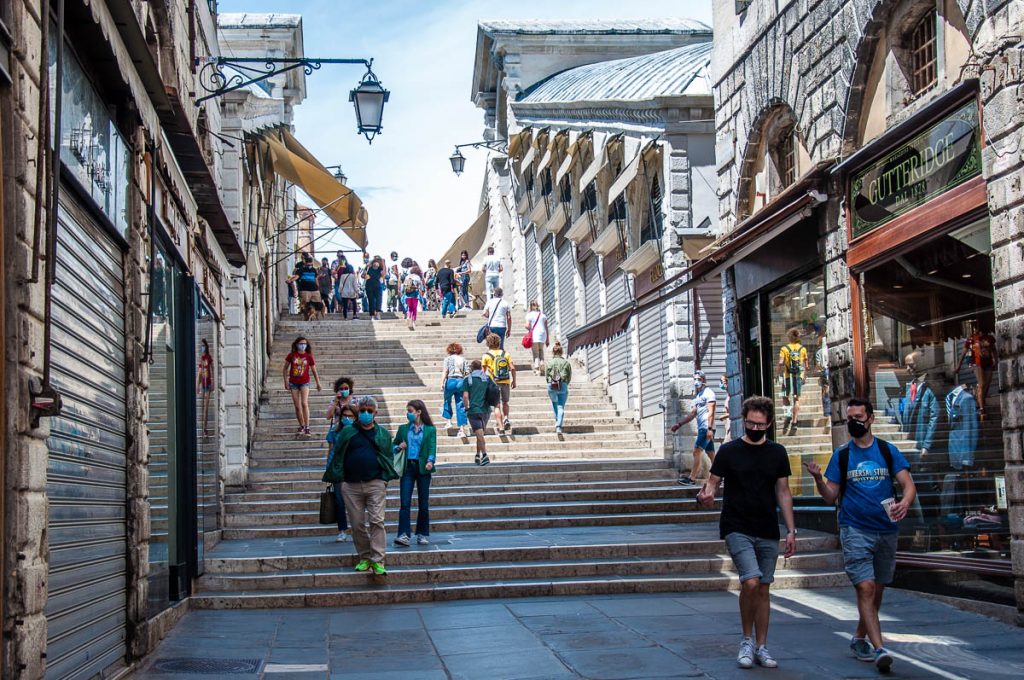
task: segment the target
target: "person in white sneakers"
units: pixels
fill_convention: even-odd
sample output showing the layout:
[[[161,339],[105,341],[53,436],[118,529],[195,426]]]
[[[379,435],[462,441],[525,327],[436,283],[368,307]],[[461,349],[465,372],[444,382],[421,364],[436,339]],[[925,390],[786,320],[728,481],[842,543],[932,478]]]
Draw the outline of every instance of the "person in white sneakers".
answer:
[[[891,583],[895,573],[898,522],[907,516],[916,496],[916,489],[907,459],[896,447],[873,436],[870,428],[874,422],[873,407],[870,401],[853,398],[847,402],[847,428],[852,440],[835,451],[824,473],[819,465],[813,462],[803,464],[814,479],[818,492],[826,503],[839,502],[838,522],[846,572],[856,591],[859,620],[850,644],[851,651],[859,660],[874,663],[879,671],[886,672],[892,667],[893,657],[884,647],[879,618],[879,612],[885,586]],[[894,480],[902,489],[902,499],[896,500]]]
[[[531,339],[532,368],[539,375],[544,375],[545,349],[550,344],[548,322],[546,315],[542,312],[538,301],[532,301],[529,306],[525,327],[527,334]]]
[[[493,247],[488,247],[486,256],[482,266],[485,279],[486,292],[488,299],[492,296],[493,292],[500,284],[500,276],[503,271],[503,267],[501,263],[501,258],[495,254]]]
[[[694,393],[693,405],[689,414],[671,427],[671,432],[675,433],[678,429],[692,420],[696,419],[698,431],[693,450],[693,459],[690,475],[681,474],[678,482],[683,485],[689,485],[700,484],[698,476],[702,466],[705,451],[713,465],[715,455],[714,439],[715,414],[717,403],[717,397],[715,393],[706,383],[706,377],[704,371],[698,370],[694,373]]]
[[[742,635],[737,661],[740,668],[750,668],[756,663],[766,668],[775,668],[778,664],[766,648],[770,613],[770,585],[773,581],[779,552],[780,534],[776,510],[780,509],[787,528],[784,557],[791,557],[796,549],[796,533],[791,492],[789,488],[790,465],[785,447],[767,439],[766,435],[774,416],[774,403],[766,397],[756,396],[743,401],[742,412],[745,435],[723,445],[712,465],[708,480],[697,496],[698,504],[708,506],[712,505],[721,480],[726,481],[720,517],[720,536],[724,541],[739,575],[740,585],[739,601]]]

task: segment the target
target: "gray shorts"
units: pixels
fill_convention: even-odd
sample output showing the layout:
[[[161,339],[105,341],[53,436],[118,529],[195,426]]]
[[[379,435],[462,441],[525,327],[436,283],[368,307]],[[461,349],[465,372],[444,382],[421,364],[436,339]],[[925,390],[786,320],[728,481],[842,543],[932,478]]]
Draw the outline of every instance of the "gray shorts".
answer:
[[[779,541],[760,538],[733,531],[725,537],[725,543],[738,573],[741,582],[754,578],[759,578],[762,585],[766,585],[774,582],[774,574],[779,553]]]
[[[866,531],[850,526],[841,526],[840,537],[844,558],[845,570],[853,586],[870,579],[881,585],[887,585],[893,581],[896,564],[897,533],[884,534]]]
[[[501,397],[501,401],[504,403],[508,403],[510,400],[511,387],[510,383],[498,383],[497,386],[499,389]]]

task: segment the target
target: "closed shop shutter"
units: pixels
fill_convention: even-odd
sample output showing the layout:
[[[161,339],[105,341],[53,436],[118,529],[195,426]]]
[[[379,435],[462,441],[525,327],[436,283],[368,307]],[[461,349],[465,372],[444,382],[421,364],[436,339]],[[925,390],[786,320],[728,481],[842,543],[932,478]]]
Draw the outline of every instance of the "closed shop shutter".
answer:
[[[578,326],[576,316],[576,284],[575,280],[576,268],[570,241],[564,241],[558,251],[558,296],[560,332],[563,337]]]
[[[601,274],[597,256],[592,256],[584,262],[584,278],[585,286],[584,290],[586,318],[587,324],[598,320],[601,316],[600,290],[601,280]],[[588,372],[591,378],[603,376],[605,368],[603,350],[603,345],[587,348],[587,360]]]
[[[724,317],[721,281],[720,276],[701,283],[695,288],[699,319],[699,335],[697,344],[701,370],[705,371],[709,384],[717,385],[717,379],[726,372],[726,341],[723,322]]]
[[[554,238],[550,236],[542,243],[541,253],[542,293],[543,297],[542,308],[547,315],[551,324],[555,325],[555,286],[556,282],[554,257],[555,253]],[[557,328],[552,331],[557,334]]]
[[[125,657],[126,595],[126,390],[124,292],[121,251],[109,236],[61,199],[59,219],[56,281],[53,289],[51,350],[53,383],[64,399],[61,416],[51,418],[47,475],[49,563],[47,617],[47,678],[93,678]]]
[[[538,283],[537,248],[536,233],[535,228],[531,226],[526,232],[524,242],[525,260],[524,264],[526,283],[526,303],[528,308],[530,302],[538,300]]]
[[[609,342],[608,367],[609,382],[613,384],[629,379],[632,374],[631,335],[628,331],[629,325],[627,331],[618,335]],[[606,283],[606,298],[608,311],[613,311],[625,305],[629,298],[628,281],[625,273],[619,270]]]
[[[640,383],[641,418],[662,412],[667,392],[666,347],[667,335],[662,306],[658,305],[641,311],[638,318],[639,340]]]

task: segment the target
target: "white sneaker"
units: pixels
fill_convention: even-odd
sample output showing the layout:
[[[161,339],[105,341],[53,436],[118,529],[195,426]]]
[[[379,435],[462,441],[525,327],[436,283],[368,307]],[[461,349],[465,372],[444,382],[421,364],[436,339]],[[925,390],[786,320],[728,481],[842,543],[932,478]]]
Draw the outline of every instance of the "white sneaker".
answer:
[[[768,651],[766,647],[763,645],[757,649],[755,653],[755,662],[759,665],[765,668],[777,668],[778,664]]]
[[[345,531],[339,532],[335,540],[335,542],[339,543],[343,543],[349,541],[349,536]]]
[[[429,545],[430,542],[426,536],[417,534],[416,537],[416,543],[419,545]]]
[[[458,437],[461,438],[468,438],[468,434],[466,432],[464,427],[459,427],[458,433]]]
[[[453,424],[451,420],[447,420],[444,425],[444,429],[449,430],[453,428]]]
[[[411,544],[410,537],[406,534],[401,534],[395,539],[394,544],[402,546],[408,546]]]
[[[737,659],[737,663],[740,668],[749,669],[753,667],[755,650],[753,640],[750,638],[743,638],[741,642]]]

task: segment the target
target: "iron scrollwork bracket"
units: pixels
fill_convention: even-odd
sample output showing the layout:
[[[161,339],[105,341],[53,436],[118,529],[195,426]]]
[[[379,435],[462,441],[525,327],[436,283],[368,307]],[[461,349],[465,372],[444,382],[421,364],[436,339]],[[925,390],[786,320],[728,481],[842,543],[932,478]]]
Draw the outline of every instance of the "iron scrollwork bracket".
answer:
[[[196,105],[222,95],[266,80],[277,75],[301,68],[306,75],[310,75],[324,64],[363,64],[371,74],[372,60],[362,59],[342,59],[251,57],[252,58],[212,56],[205,58],[196,58],[196,65],[201,67],[198,74],[198,84],[207,94],[196,99]],[[235,73],[225,73],[225,67],[232,69]]]

